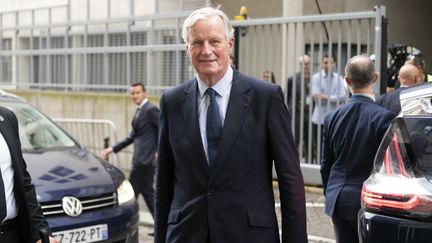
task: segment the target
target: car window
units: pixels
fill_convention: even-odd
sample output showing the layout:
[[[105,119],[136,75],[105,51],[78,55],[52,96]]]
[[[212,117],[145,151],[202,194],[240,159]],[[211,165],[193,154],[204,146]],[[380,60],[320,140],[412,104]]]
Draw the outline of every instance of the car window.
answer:
[[[409,135],[412,150],[418,162],[423,173],[427,175],[432,175],[432,119],[429,117],[408,117],[404,119],[406,128]]]
[[[29,151],[59,148],[72,147],[76,146],[75,142],[51,121],[31,105],[24,103],[6,103],[8,104],[1,104],[14,112],[19,122],[19,127],[21,146],[24,151]]]

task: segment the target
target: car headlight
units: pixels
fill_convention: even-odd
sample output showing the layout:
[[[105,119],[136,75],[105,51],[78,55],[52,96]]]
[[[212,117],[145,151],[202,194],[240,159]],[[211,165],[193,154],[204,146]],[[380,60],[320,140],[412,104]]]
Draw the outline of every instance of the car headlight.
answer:
[[[135,199],[135,195],[132,186],[128,180],[124,180],[117,189],[118,203],[120,205],[121,205],[131,200]]]

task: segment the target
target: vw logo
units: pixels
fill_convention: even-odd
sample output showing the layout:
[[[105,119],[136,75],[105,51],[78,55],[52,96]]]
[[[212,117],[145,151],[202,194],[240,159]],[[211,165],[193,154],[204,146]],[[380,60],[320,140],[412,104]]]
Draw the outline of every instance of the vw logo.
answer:
[[[79,216],[82,212],[82,206],[81,202],[77,198],[70,196],[66,196],[62,198],[62,207],[65,213],[69,216],[74,217]]]

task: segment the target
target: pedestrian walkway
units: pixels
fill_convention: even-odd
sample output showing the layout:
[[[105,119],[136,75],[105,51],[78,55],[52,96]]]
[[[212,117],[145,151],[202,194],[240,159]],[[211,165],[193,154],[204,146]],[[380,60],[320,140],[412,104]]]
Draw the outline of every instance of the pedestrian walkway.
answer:
[[[331,222],[329,217],[324,212],[324,198],[321,187],[311,187],[305,186],[306,196],[307,227],[309,243],[336,243]],[[139,227],[140,242],[145,243],[153,242],[153,237],[148,235],[148,234],[153,232],[154,221],[151,215],[148,211],[143,199],[140,196],[139,200],[140,212],[140,229]],[[275,202],[276,211],[280,223],[280,205],[278,188],[276,183],[274,184]]]

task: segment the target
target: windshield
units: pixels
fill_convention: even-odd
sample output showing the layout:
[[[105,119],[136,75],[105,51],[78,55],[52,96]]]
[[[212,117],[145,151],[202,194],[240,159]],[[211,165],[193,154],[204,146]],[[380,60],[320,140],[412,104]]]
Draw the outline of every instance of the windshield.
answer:
[[[31,151],[58,148],[72,147],[76,146],[75,142],[50,120],[40,112],[29,104],[23,103],[7,103],[1,105],[13,111],[18,119],[19,125],[19,132],[22,150],[25,151]]]

